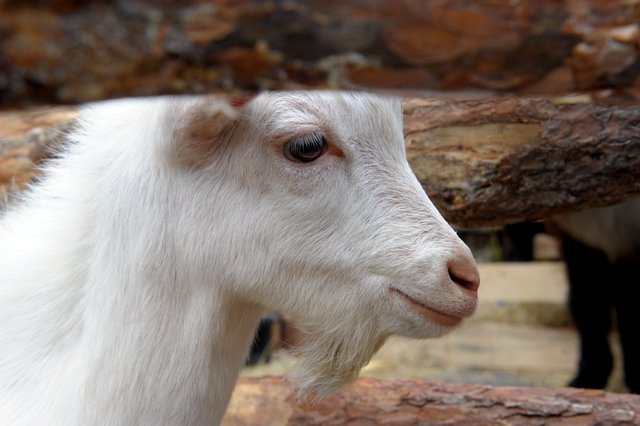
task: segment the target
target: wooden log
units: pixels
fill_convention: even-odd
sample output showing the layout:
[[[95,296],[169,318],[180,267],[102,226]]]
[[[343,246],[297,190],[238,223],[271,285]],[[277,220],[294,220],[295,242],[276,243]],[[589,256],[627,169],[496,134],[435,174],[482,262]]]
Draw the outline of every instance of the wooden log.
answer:
[[[361,378],[348,387],[315,404],[300,404],[295,401],[287,384],[282,378],[267,377],[257,379],[241,378],[236,386],[229,408],[223,422],[224,426],[245,425],[320,425],[325,426],[350,424],[365,425],[441,425],[445,424],[478,425],[586,425],[640,424],[640,396],[615,394],[597,390],[506,387],[428,382],[409,380],[388,380]]]
[[[361,0],[346,2],[331,0],[274,1],[186,0],[179,2],[143,2],[58,0],[45,2],[15,0],[0,0],[0,106],[35,103],[77,103],[106,98],[172,93],[201,93],[213,90],[248,90],[310,87],[412,89],[423,91],[477,90],[482,92],[555,93],[580,90],[614,89],[637,101],[639,77],[638,44],[640,33],[636,2],[621,0],[537,0],[465,2],[454,0]]]
[[[640,195],[640,108],[596,105],[592,103],[563,104],[541,99],[520,99],[513,98],[463,101],[416,99],[405,101],[405,134],[410,164],[429,195],[447,219],[458,225],[471,227],[503,224],[528,219],[539,219],[555,213],[594,206],[613,204]]]
[[[611,204],[640,195],[640,109],[587,103],[568,104],[541,99],[519,99],[515,98],[460,101],[414,98],[404,102],[405,126],[408,158],[413,169],[432,199],[448,220],[457,225],[466,227],[497,225],[526,219],[541,218],[556,213],[592,206]],[[0,194],[13,188],[23,189],[38,172],[36,166],[51,155],[63,139],[63,133],[76,113],[72,107],[59,107],[52,109],[38,109],[29,112],[0,114],[0,177]]]

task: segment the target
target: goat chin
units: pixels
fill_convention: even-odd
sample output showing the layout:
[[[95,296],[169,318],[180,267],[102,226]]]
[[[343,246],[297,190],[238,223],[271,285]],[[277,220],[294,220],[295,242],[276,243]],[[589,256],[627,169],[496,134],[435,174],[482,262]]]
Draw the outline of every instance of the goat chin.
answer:
[[[298,400],[315,402],[333,392],[345,384],[355,380],[361,368],[365,366],[386,340],[387,335],[381,334],[379,326],[374,323],[375,319],[353,320],[348,322],[348,326],[324,331],[320,330],[309,332],[303,339],[302,345],[294,350],[298,362],[289,374],[288,379],[292,386]]]

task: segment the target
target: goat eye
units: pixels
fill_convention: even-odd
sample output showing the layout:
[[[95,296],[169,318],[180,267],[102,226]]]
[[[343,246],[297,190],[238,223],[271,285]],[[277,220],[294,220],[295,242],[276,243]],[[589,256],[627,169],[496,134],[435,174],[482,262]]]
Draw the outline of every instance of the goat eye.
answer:
[[[287,158],[292,161],[306,163],[314,161],[324,154],[326,150],[326,142],[324,136],[315,133],[302,136],[294,139],[288,142],[284,145],[284,153]]]

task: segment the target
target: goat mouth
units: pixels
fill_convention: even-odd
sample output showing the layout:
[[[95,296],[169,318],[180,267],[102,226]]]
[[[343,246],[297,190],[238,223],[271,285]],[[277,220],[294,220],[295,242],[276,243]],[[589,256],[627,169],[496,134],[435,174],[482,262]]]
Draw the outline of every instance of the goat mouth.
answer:
[[[390,286],[389,291],[397,295],[417,313],[426,320],[443,326],[452,327],[461,323],[463,319],[462,317],[444,313],[429,307],[407,295],[407,294],[395,288],[391,287]]]

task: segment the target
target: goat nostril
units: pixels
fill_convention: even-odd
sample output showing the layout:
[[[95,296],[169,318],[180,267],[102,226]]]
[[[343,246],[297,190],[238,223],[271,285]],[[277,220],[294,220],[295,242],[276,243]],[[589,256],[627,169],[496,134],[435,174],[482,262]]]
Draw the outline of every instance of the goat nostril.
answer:
[[[458,276],[453,273],[449,270],[449,275],[452,281],[456,284],[464,288],[476,292],[479,287],[479,282],[476,278],[472,280],[465,277]]]
[[[464,259],[459,259],[449,262],[448,269],[450,279],[456,284],[472,292],[477,292],[480,282],[478,271],[475,262],[470,261],[463,258]]]

